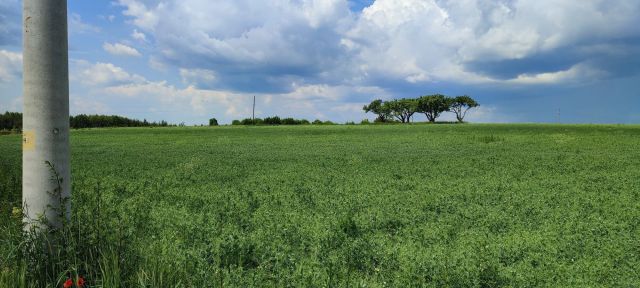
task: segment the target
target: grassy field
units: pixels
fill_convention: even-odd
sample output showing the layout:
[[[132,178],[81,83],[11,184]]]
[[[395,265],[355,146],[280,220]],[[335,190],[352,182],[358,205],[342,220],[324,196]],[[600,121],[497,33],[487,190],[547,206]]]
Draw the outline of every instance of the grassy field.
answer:
[[[130,287],[347,287],[640,287],[640,126],[544,125],[394,125],[390,126],[331,126],[107,129],[72,131],[73,203],[77,247],[100,247],[99,255],[88,256],[82,251],[72,251],[74,261],[65,264],[73,272],[85,276],[91,285]],[[20,135],[0,136],[0,270],[5,284],[25,273],[18,251],[18,218],[10,215],[20,199]]]

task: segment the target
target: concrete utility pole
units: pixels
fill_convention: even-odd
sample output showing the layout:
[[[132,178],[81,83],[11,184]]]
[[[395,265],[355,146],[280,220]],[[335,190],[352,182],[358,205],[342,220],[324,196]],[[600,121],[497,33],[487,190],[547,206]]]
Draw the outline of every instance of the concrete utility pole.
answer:
[[[253,125],[257,124],[255,122],[255,109],[256,101],[256,97],[254,94],[253,98],[253,102],[252,115],[252,123]]]
[[[28,219],[24,221],[33,220],[44,214],[53,225],[59,226],[62,219],[48,207],[60,207],[59,199],[51,195],[58,187],[49,166],[44,162],[49,161],[63,180],[60,193],[62,197],[69,197],[71,188],[69,129],[69,87],[68,64],[67,0],[23,0],[23,78],[24,82],[23,133],[23,201]],[[70,204],[64,210],[69,218]]]

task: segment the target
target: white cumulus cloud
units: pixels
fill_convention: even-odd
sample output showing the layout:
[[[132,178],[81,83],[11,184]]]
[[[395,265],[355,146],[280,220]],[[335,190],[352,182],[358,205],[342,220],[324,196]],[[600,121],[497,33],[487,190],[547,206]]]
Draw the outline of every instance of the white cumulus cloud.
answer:
[[[217,78],[215,72],[210,70],[202,69],[186,69],[182,68],[178,70],[184,84],[191,86],[210,87],[215,82]]]
[[[5,50],[0,50],[0,82],[7,82],[14,81],[20,78],[22,74],[22,54]]]
[[[139,41],[145,42],[147,41],[146,36],[144,33],[140,32],[136,29],[135,28],[131,35],[132,38]]]
[[[121,43],[114,43],[116,44],[108,43],[104,43],[103,45],[103,49],[107,52],[114,55],[123,56],[132,56],[137,57],[141,56],[141,54],[138,50],[134,48]]]
[[[69,17],[68,21],[69,29],[69,33],[73,34],[94,33],[99,32],[101,28],[84,22],[79,14],[75,13],[72,13]]]
[[[76,61],[74,69],[72,69],[71,81],[79,81],[85,85],[94,86],[110,86],[134,83],[140,83],[147,82],[145,78],[139,75],[129,73],[122,68],[110,63],[104,63],[100,62],[93,64],[83,61]]]

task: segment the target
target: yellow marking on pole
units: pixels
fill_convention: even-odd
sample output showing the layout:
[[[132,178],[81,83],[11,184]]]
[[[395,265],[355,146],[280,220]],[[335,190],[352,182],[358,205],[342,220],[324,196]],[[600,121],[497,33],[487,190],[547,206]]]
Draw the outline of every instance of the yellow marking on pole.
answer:
[[[31,151],[35,150],[36,146],[36,139],[35,132],[33,131],[23,131],[23,151]]]

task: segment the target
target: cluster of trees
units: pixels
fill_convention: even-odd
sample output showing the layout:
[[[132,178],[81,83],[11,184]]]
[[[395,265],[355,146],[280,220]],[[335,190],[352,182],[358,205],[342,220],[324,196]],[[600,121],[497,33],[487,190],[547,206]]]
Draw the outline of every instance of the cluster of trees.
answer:
[[[330,121],[315,120],[311,122],[305,119],[295,119],[290,117],[288,118],[281,118],[277,116],[267,117],[263,119],[259,118],[251,119],[253,118],[247,118],[240,120],[233,120],[231,125],[307,125],[311,124],[316,125],[333,125],[334,123]],[[217,125],[212,125],[210,120],[210,126],[215,126]]]
[[[370,112],[377,115],[375,122],[390,122],[399,121],[403,123],[409,123],[413,115],[417,113],[423,114],[427,117],[428,121],[433,123],[444,112],[451,112],[455,114],[458,122],[463,122],[467,113],[470,109],[480,106],[475,100],[468,96],[449,97],[439,94],[428,95],[417,98],[406,98],[390,100],[391,101],[373,100],[370,104],[363,107],[363,110],[368,113]]]
[[[142,121],[114,115],[109,116],[105,115],[89,115],[81,114],[76,116],[70,116],[70,126],[75,129],[82,128],[92,128],[115,127],[157,127],[176,126],[170,124],[165,121],[157,122],[148,122],[146,119]],[[0,115],[0,130],[22,130],[22,113],[14,112],[7,112]]]
[[[22,114],[17,112],[8,112],[8,111],[3,114],[0,114],[0,130],[21,130],[22,126]]]

